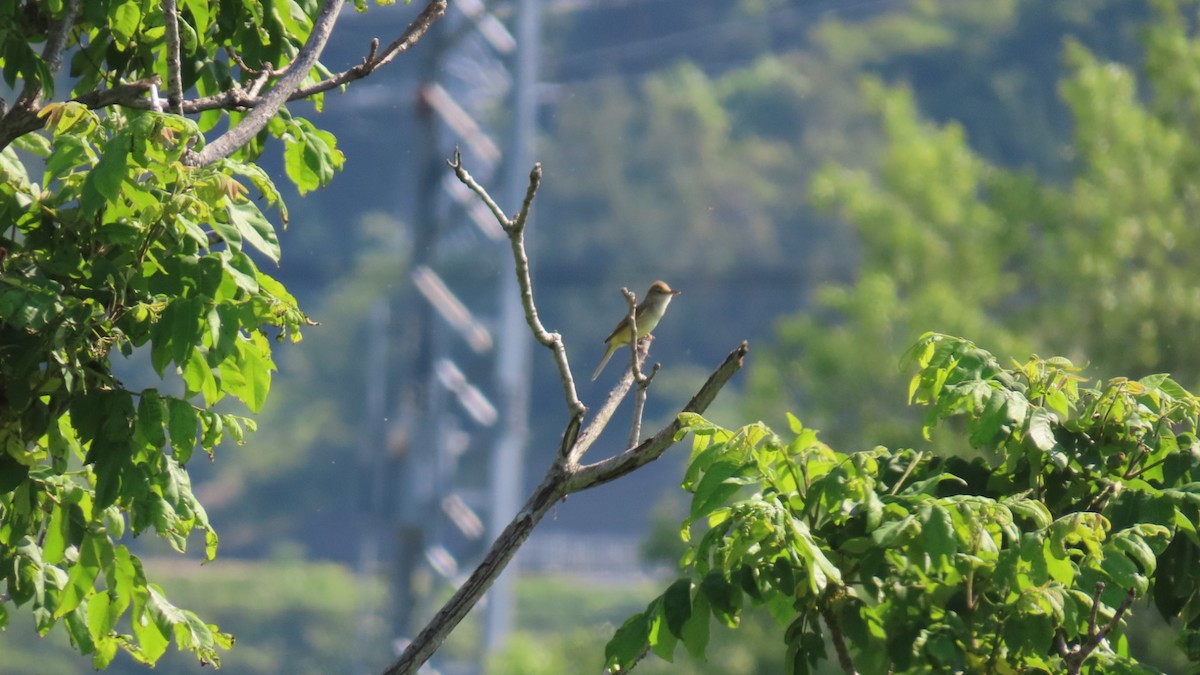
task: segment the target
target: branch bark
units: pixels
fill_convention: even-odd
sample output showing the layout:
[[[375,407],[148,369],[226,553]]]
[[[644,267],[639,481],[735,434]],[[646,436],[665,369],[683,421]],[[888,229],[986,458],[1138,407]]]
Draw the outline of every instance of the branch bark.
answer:
[[[176,0],[162,0],[162,8],[164,19],[167,54],[168,86],[168,106],[171,112],[182,115],[183,90],[182,85],[180,47],[177,4]]]
[[[457,176],[486,203],[509,236],[528,324],[535,338],[553,351],[559,370],[571,415],[561,443],[542,481],[491,547],[478,567],[406,648],[397,660],[384,671],[385,675],[411,675],[427,662],[448,636],[479,601],[548,511],[560,500],[573,493],[612,481],[659,457],[674,443],[681,426],[678,417],[644,442],[615,456],[592,465],[581,465],[579,461],[607,424],[621,401],[638,378],[640,394],[644,395],[649,379],[640,375],[640,364],[645,359],[650,340],[639,341],[633,358],[635,365],[618,383],[587,428],[579,431],[586,408],[577,398],[561,335],[546,331],[538,317],[533,297],[523,235],[524,225],[541,179],[540,165],[535,165],[521,211],[511,220],[462,166],[461,157],[457,152],[450,164]],[[741,367],[748,348],[744,341],[724,361],[680,412],[704,412],[720,390]]]
[[[314,22],[307,40],[292,62],[287,72],[250,112],[237,124],[206,146],[199,153],[189,153],[184,163],[194,166],[206,166],[227,157],[247,143],[264,128],[279,109],[300,86],[320,57],[341,11],[345,0],[325,0]]]
[[[179,114],[194,114],[214,109],[251,111],[240,123],[210,143],[201,152],[188,154],[184,161],[195,166],[207,165],[230,155],[258,133],[285,103],[306,98],[366,77],[412,47],[445,12],[448,0],[432,0],[399,37],[382,50],[378,51],[378,40],[373,40],[367,56],[362,63],[318,83],[300,86],[318,61],[345,0],[326,0],[315,20],[307,41],[290,64],[278,69],[265,65],[261,71],[244,70],[257,76],[249,89],[237,87],[221,93],[184,101],[181,78],[174,82],[179,73],[177,0],[163,0],[168,47],[168,96],[171,110]],[[0,109],[0,151],[17,138],[40,128],[41,88],[31,81],[10,110]],[[153,105],[144,97],[152,85],[161,86],[161,80],[157,76],[119,85],[69,99],[95,109],[117,105],[149,111]],[[53,72],[58,69],[67,39],[82,0],[68,0],[68,15],[51,30],[43,56]],[[259,95],[269,79],[279,78],[266,94]],[[175,22],[171,21],[169,10],[174,7]]]
[[[1118,625],[1136,598],[1136,592],[1134,588],[1129,589],[1121,603],[1116,609],[1111,619],[1102,627],[1097,628],[1097,619],[1101,602],[1101,595],[1105,587],[1104,582],[1097,582],[1095,588],[1088,624],[1088,638],[1085,643],[1071,647],[1067,645],[1064,635],[1060,630],[1056,636],[1059,651],[1067,665],[1067,672],[1073,675],[1081,672],[1083,664],[1092,653]]]
[[[28,80],[10,110],[5,110],[0,101],[0,150],[6,147],[14,140],[24,134],[40,128],[41,122],[37,115],[45,92],[40,81]],[[51,74],[56,74],[61,67],[63,52],[81,6],[81,0],[68,0],[64,8],[64,16],[49,29],[42,54],[42,58]]]

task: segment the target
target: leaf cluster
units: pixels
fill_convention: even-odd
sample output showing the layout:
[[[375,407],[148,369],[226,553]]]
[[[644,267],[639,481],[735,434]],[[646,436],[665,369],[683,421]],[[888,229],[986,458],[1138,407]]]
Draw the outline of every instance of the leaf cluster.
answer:
[[[911,400],[928,408],[923,428],[949,427],[962,447],[984,451],[988,458],[938,457],[924,450],[879,448],[850,454],[834,451],[792,416],[789,440],[758,424],[728,431],[694,415],[680,419],[695,441],[683,487],[693,496],[681,533],[690,546],[682,561],[685,574],[618,630],[605,652],[610,670],[628,669],[649,650],[669,660],[680,641],[693,656],[703,657],[712,617],[733,628],[746,604],[764,605],[784,627],[790,672],[808,673],[829,656],[825,636],[830,637],[840,664],[866,672],[1079,672],[1083,666],[1108,672],[1145,672],[1122,633],[1133,599],[1149,597],[1162,617],[1180,620],[1180,642],[1192,660],[1200,618],[1200,499],[1200,448],[1196,435],[1200,400],[1165,375],[1088,384],[1068,359],[1034,359],[1007,367],[968,340],[929,333],[907,355],[919,367],[910,388]]]
[[[121,650],[152,664],[171,641],[211,663],[231,639],[190,612],[173,607],[142,572],[140,562],[119,539],[152,530],[182,552],[194,530],[204,533],[206,559],[214,558],[218,540],[184,468],[198,447],[210,457],[225,437],[240,443],[254,420],[212,409],[228,393],[255,413],[264,405],[273,369],[269,333],[296,341],[307,320],[283,285],[260,270],[252,254],[275,261],[280,253],[276,232],[242,181],[262,192],[268,205],[283,206],[271,179],[255,165],[227,159],[206,167],[187,167],[181,160],[185,150],[203,141],[198,126],[185,118],[151,112],[111,113],[102,118],[79,103],[51,104],[42,109],[49,133],[26,135],[0,153],[0,222],[12,223],[0,236],[0,454],[0,577],[7,592],[0,599],[0,627],[8,623],[8,606],[30,605],[40,634],[63,622],[74,644],[102,668]],[[158,377],[179,375],[183,392],[126,386],[114,373],[112,356],[144,350]]]

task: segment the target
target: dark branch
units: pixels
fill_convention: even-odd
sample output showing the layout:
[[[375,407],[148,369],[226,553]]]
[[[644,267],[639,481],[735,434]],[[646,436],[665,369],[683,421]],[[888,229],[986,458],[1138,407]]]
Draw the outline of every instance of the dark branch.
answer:
[[[1067,665],[1067,673],[1074,675],[1080,674],[1084,663],[1094,650],[1106,640],[1108,636],[1118,625],[1136,598],[1136,590],[1131,588],[1108,622],[1102,627],[1097,628],[1097,619],[1101,603],[1101,596],[1106,584],[1102,582],[1097,582],[1094,593],[1092,606],[1089,617],[1087,642],[1073,647],[1067,645],[1064,633],[1060,630],[1056,636],[1057,649]]]

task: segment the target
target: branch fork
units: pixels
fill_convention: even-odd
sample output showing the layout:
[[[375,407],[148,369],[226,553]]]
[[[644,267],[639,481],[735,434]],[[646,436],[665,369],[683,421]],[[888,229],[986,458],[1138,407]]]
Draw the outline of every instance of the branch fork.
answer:
[[[652,340],[630,340],[631,366],[599,407],[588,424],[583,425],[588,409],[579,399],[562,336],[543,327],[536,309],[524,240],[525,226],[542,177],[541,164],[535,164],[529,176],[529,186],[519,212],[510,218],[465,168],[458,150],[448,164],[460,180],[488,207],[509,238],[526,321],[535,340],[552,351],[558,371],[569,418],[560,443],[540,484],[492,545],[476,569],[386,671],[386,675],[411,675],[427,662],[450,633],[482,597],[547,512],[572,493],[608,483],[658,458],[674,444],[681,425],[679,415],[649,438],[639,443],[642,411],[648,387],[660,366],[656,363],[647,375],[641,371]],[[589,465],[582,463],[582,457],[605,429],[622,400],[636,383],[635,412],[627,450]],[[730,378],[741,368],[749,346],[744,341],[728,355],[680,412],[703,413]],[[629,307],[630,323],[636,337],[636,297],[626,289],[622,289]]]

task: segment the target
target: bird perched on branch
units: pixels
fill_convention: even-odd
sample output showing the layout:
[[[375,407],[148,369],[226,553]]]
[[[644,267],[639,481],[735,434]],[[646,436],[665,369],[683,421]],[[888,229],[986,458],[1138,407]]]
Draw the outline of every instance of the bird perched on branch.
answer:
[[[644,298],[635,309],[635,320],[638,341],[645,337],[656,328],[673,297],[682,291],[672,290],[664,281],[656,281],[651,285]],[[625,316],[605,341],[607,348],[603,357],[591,378],[594,382],[604,368],[613,354],[621,347],[629,343],[631,335],[628,316]]]

